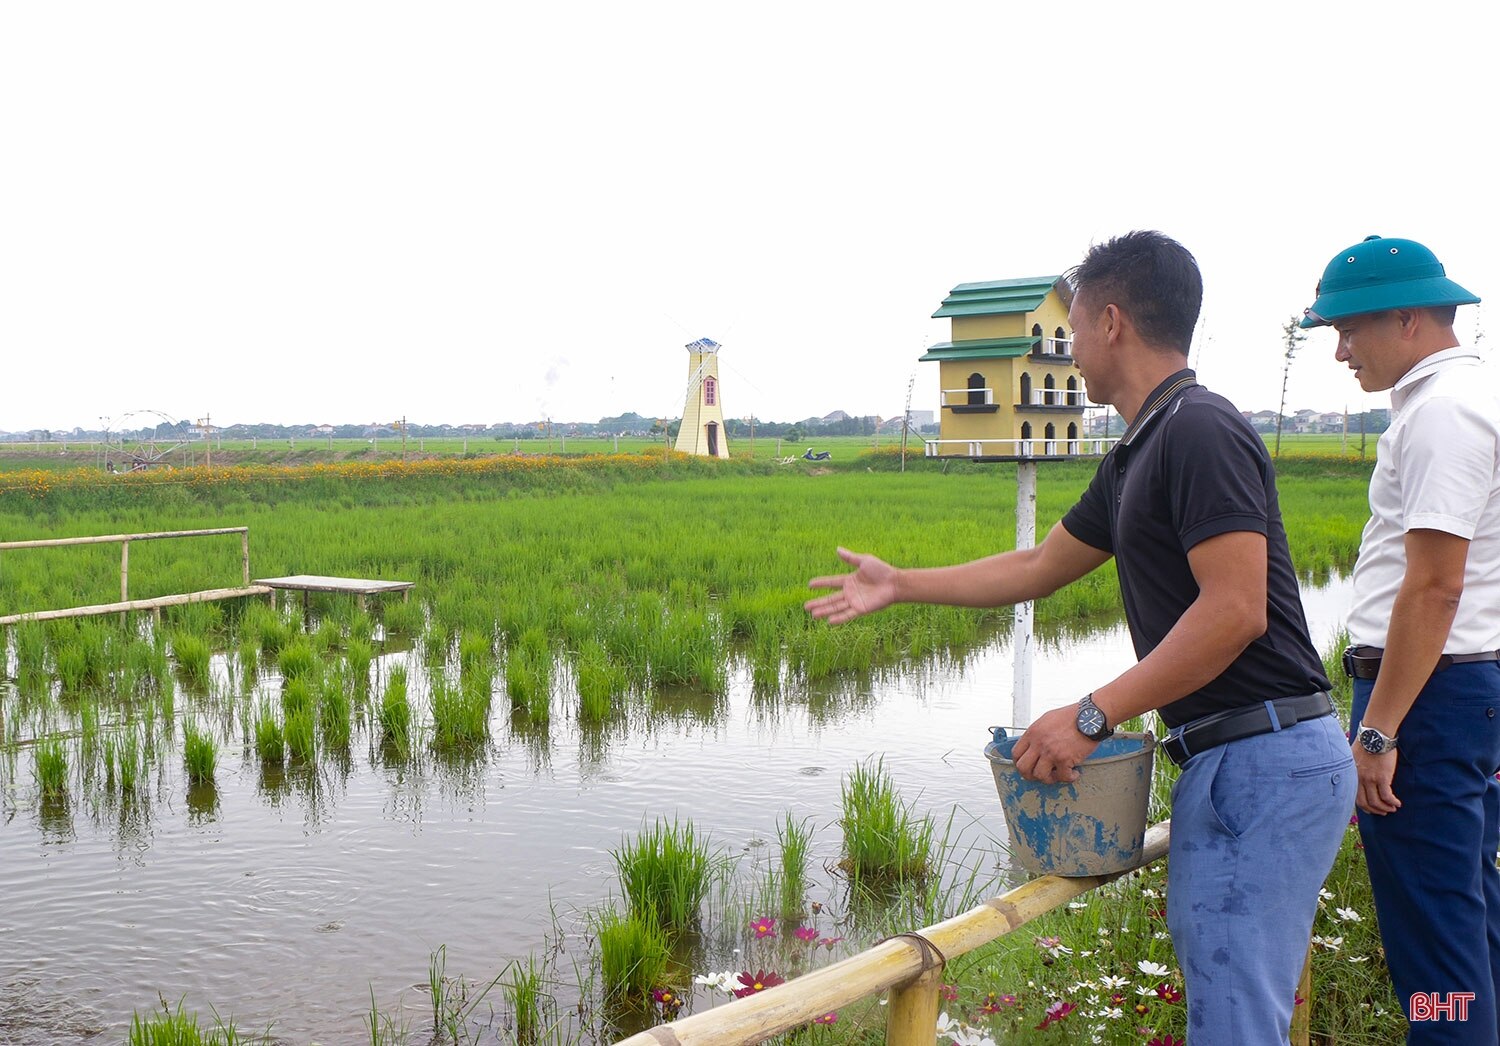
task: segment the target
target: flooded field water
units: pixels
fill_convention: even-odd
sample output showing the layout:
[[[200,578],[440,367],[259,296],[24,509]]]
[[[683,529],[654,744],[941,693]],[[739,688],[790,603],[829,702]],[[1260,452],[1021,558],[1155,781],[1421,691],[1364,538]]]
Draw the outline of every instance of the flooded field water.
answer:
[[[424,994],[430,955],[445,945],[447,971],[483,983],[510,961],[549,948],[562,949],[561,968],[582,961],[585,914],[616,887],[610,848],[659,816],[688,819],[737,860],[742,878],[774,854],[777,822],[785,811],[814,824],[814,891],[834,909],[839,883],[823,869],[838,856],[841,777],[859,762],[881,755],[904,798],[965,833],[977,862],[1002,862],[1004,828],[982,749],[991,723],[1010,723],[1010,644],[1001,637],[956,667],[893,672],[869,684],[768,700],[753,694],[747,671],[734,668],[724,698],[667,693],[646,703],[651,710],[600,730],[582,729],[571,715],[556,714],[545,732],[512,730],[499,710],[492,743],[479,757],[453,764],[424,753],[396,766],[356,738],[350,757],[271,774],[240,744],[224,745],[212,796],[191,794],[179,757],[162,759],[147,800],[128,810],[83,795],[57,805],[38,800],[29,751],[13,751],[0,761],[0,1040],[12,1044],[124,1040],[131,1013],[182,1001],[187,1009],[233,1017],[242,1032],[270,1029],[278,1042],[369,1042],[360,1024],[374,1000],[382,1012],[406,1012],[416,1035],[432,1012]],[[1070,702],[1133,661],[1128,636],[1117,625],[1082,638],[1041,645],[1035,669],[1035,713]],[[1327,648],[1346,613],[1346,581],[1306,592],[1314,639]],[[373,668],[377,675],[400,661],[420,680],[420,650],[386,650]],[[256,685],[273,693],[280,681],[268,671]],[[709,954],[704,961],[722,970],[733,956]]]

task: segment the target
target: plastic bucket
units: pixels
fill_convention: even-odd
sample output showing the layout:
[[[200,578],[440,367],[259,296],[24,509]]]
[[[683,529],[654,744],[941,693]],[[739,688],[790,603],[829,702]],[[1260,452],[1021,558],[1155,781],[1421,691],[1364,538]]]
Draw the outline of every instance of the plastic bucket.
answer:
[[[1019,737],[1008,736],[1004,728],[992,727],[993,740],[985,749],[1008,826],[1015,862],[1030,872],[1063,876],[1092,876],[1125,870],[1139,864],[1143,847],[1156,741],[1151,733],[1119,733],[1100,743],[1093,754],[1079,767],[1078,781],[1051,785],[1023,778],[1009,757]]]

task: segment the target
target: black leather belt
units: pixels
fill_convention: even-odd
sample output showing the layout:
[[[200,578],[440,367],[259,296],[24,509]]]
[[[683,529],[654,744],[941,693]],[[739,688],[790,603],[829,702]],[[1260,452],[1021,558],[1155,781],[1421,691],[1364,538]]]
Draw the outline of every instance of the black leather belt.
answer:
[[[1347,647],[1343,652],[1343,667],[1346,675],[1352,678],[1367,679],[1376,679],[1383,655],[1383,648],[1362,645]],[[1490,661],[1500,661],[1500,651],[1488,651],[1471,654],[1442,654],[1437,661],[1434,673],[1443,671],[1455,664]]]
[[[1180,733],[1168,737],[1160,746],[1176,765],[1182,766],[1190,756],[1229,742],[1292,726],[1299,722],[1332,714],[1335,709],[1327,692],[1317,692],[1312,694],[1274,699],[1252,706],[1213,714],[1190,722]]]

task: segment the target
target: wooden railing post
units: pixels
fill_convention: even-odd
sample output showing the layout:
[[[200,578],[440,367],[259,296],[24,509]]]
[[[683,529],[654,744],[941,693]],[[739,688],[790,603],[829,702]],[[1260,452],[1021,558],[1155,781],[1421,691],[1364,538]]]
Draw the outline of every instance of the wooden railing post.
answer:
[[[1310,944],[1297,989],[1297,995],[1303,1000],[1301,1004],[1294,1007],[1290,1030],[1290,1041],[1293,1046],[1310,1046],[1310,1012],[1312,1004],[1312,948]]]
[[[944,967],[940,965],[925,970],[916,978],[904,985],[892,989],[888,995],[887,1046],[931,1046],[939,1013]]]
[[[121,565],[120,598],[122,602],[128,601],[129,547],[130,543],[127,539],[121,541]]]
[[[242,557],[243,579],[242,583],[247,586],[250,584],[251,571],[250,567],[249,538],[248,527],[241,533],[242,543]]]

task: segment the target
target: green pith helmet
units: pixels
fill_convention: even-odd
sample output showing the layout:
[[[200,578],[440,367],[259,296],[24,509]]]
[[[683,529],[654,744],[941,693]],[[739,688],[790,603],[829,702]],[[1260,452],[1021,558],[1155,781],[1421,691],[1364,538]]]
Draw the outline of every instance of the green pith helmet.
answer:
[[[1443,266],[1428,248],[1412,240],[1371,236],[1336,255],[1327,265],[1315,291],[1316,299],[1307,310],[1299,326],[1306,328],[1322,326],[1350,316],[1398,308],[1415,308],[1479,303],[1480,298],[1447,278]]]

